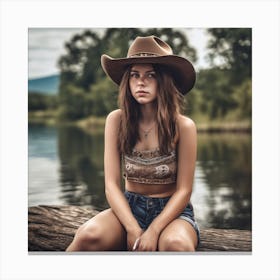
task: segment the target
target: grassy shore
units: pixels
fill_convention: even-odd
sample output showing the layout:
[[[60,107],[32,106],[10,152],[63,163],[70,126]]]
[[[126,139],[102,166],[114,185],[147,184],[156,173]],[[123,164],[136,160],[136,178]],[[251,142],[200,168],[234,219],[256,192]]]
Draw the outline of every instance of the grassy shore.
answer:
[[[58,119],[58,111],[41,111],[29,112],[28,119],[30,124],[58,125],[66,125],[77,126],[86,131],[90,133],[94,133],[100,131],[104,129],[105,121],[105,117],[98,117],[92,116],[85,119],[74,121],[62,121]],[[251,120],[242,120],[238,121],[230,119],[220,119],[210,120],[204,117],[192,117],[196,124],[198,132],[205,132],[209,133],[216,132],[242,132],[251,133]]]
[[[29,112],[28,116],[28,120],[29,124],[40,124],[50,126],[75,126],[80,128],[89,133],[95,133],[104,130],[105,122],[106,117],[98,117],[92,116],[85,119],[78,120],[74,121],[70,121],[60,120],[58,116],[60,114],[56,111],[53,111],[48,110],[44,111],[39,111]]]
[[[222,132],[243,132],[250,133],[251,131],[251,122],[249,121],[243,120],[245,121],[238,121],[240,122],[234,121],[226,121],[228,122],[220,121],[215,121],[207,123],[197,123],[197,128],[198,132],[205,132],[209,133]]]

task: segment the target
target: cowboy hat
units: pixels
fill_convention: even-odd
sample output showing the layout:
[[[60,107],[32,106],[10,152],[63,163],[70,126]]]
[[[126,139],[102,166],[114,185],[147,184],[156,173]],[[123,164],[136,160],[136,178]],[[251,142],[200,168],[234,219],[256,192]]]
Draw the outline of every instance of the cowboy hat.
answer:
[[[177,88],[183,94],[188,93],[194,85],[196,77],[195,71],[191,63],[186,59],[180,56],[174,55],[170,46],[159,38],[155,36],[148,36],[146,37],[137,37],[132,43],[128,50],[127,57],[125,58],[117,58],[115,59],[105,54],[101,55],[101,64],[104,71],[115,83],[119,85],[123,75],[129,65],[138,63],[159,64],[169,68]]]

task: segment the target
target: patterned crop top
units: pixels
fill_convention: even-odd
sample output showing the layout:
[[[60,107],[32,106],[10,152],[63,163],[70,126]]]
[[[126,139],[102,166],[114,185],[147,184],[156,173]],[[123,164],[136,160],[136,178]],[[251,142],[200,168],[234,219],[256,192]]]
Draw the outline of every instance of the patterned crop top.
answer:
[[[124,155],[123,162],[123,170],[124,172],[123,177],[129,181],[133,182],[149,184],[168,184],[176,182],[177,172],[177,159],[176,152],[177,151],[173,150],[167,154],[161,155],[158,148],[154,150],[139,151],[133,150],[131,155]]]

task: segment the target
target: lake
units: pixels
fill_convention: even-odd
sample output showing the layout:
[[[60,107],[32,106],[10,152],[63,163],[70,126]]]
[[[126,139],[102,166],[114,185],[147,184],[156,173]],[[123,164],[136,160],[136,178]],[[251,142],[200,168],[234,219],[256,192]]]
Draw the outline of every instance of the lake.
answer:
[[[104,136],[102,131],[92,134],[87,133],[78,128],[69,126],[55,127],[29,124],[28,135],[28,200],[29,206],[44,205],[69,205],[90,206],[99,211],[108,207],[104,193],[103,148]],[[216,134],[198,133],[198,155],[193,189],[192,200],[197,221],[202,228],[212,227],[217,228],[251,229],[252,183],[252,175],[251,135],[244,133],[222,133]]]

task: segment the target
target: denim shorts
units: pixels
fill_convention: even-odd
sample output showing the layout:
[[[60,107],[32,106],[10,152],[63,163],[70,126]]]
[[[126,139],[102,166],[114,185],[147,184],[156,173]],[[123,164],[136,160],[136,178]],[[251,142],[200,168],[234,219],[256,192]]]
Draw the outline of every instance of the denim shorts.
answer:
[[[146,230],[152,222],[161,212],[171,197],[159,198],[149,197],[138,194],[133,192],[125,191],[124,195],[127,199],[130,206],[132,212],[134,216],[143,230]],[[184,220],[190,223],[196,231],[198,239],[198,244],[200,241],[200,233],[199,228],[195,220],[194,215],[193,207],[190,202],[178,217],[179,218]]]

